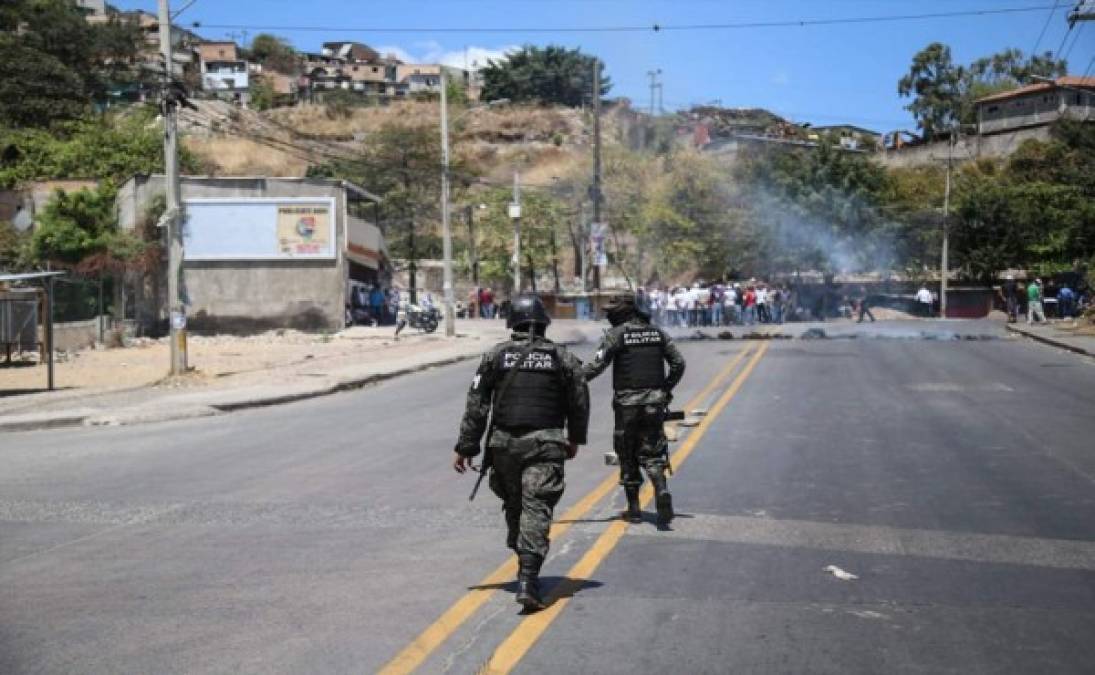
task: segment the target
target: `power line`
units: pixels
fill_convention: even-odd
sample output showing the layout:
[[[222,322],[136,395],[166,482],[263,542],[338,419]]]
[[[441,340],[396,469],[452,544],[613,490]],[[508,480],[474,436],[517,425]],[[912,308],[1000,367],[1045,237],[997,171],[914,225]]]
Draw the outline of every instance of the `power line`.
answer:
[[[397,33],[473,33],[488,34],[511,33],[603,33],[672,32],[707,30],[724,30],[824,26],[848,24],[861,24],[973,17],[1038,12],[1056,8],[1056,4],[1020,7],[895,15],[884,15],[814,19],[698,24],[669,24],[586,26],[564,26],[486,27],[476,26],[454,27],[399,27],[367,26],[359,27],[337,26],[215,24],[195,23],[195,28],[205,28],[223,30],[252,30],[290,32],[344,32]]]
[[[1037,54],[1037,51],[1059,6],[1061,0],[1056,0],[1053,7],[1050,12],[1033,48],[1031,51],[1031,55],[1032,59]]]
[[[1065,61],[1075,47],[1079,39],[1080,35],[1084,29],[1087,23],[1082,23],[1076,31],[1074,38],[1070,45],[1066,49],[1060,58]]]
[[[1061,52],[1065,45],[1073,30],[1073,26],[1070,25],[1068,29],[1065,33],[1058,48],[1053,53],[1054,57],[1059,60],[1060,58]]]

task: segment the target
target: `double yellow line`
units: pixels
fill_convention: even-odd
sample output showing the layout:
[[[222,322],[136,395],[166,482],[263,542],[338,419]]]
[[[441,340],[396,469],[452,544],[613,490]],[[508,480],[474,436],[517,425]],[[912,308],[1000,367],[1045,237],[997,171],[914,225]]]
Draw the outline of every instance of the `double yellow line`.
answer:
[[[564,608],[570,596],[592,573],[615,546],[626,530],[627,523],[621,520],[613,522],[581,560],[570,569],[565,581],[554,590],[548,600],[554,600],[546,610],[527,616],[494,653],[487,665],[487,672],[507,673],[512,669]],[[510,556],[506,561],[456,602],[378,672],[387,675],[411,672],[421,664],[493,595],[499,586],[512,580],[517,572],[517,556]],[[678,467],[692,452],[710,425],[740,388],[769,346],[765,344],[755,351],[751,360],[672,457],[673,467]],[[595,488],[567,511],[551,529],[550,538],[557,539],[616,487],[618,478],[610,474]],[[718,373],[685,407],[688,411],[707,399],[714,392],[748,355],[752,346],[747,346]],[[641,495],[641,503],[645,507],[652,497],[652,489],[648,484]]]

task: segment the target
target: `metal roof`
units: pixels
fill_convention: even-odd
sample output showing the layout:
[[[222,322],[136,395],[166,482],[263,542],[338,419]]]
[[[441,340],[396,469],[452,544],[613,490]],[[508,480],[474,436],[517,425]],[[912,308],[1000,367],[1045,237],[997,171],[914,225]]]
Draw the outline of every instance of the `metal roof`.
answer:
[[[1064,76],[1055,79],[1053,83],[1041,82],[987,96],[977,99],[975,103],[983,103],[1009,99],[1035,93],[1054,91],[1060,88],[1095,88],[1095,77]]]
[[[40,272],[13,274],[0,274],[0,283],[40,279],[45,278],[62,276],[68,274],[64,271],[49,271],[45,272]]]

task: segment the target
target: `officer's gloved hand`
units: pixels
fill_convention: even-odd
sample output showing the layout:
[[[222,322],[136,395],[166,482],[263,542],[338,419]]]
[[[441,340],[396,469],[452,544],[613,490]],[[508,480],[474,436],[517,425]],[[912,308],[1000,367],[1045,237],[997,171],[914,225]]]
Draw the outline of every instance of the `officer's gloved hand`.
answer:
[[[468,469],[473,468],[472,457],[468,457],[457,452],[454,455],[453,467],[456,472],[462,474]]]
[[[567,459],[574,459],[577,454],[578,450],[578,445],[573,442],[568,442],[566,445],[566,451],[565,449]]]

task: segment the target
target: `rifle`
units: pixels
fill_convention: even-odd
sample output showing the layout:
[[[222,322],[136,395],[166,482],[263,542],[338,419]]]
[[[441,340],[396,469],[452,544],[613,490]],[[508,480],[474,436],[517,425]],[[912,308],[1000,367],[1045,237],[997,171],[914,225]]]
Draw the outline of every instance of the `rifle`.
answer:
[[[503,379],[494,396],[494,401],[500,400],[507,391],[520,367],[531,353],[535,345],[535,338],[533,333],[530,329],[528,344],[519,354],[513,366]],[[478,470],[479,474],[468,501],[473,501],[476,496],[482,482],[487,473],[493,469],[493,454],[490,448],[490,441],[494,425],[494,411],[492,402],[491,419],[488,428],[483,460]]]
[[[484,456],[479,468],[475,469],[479,474],[469,498],[469,502],[474,500],[484,478],[492,468],[493,464],[493,454],[490,448],[489,443],[490,434],[488,431],[488,440],[484,452]]]

